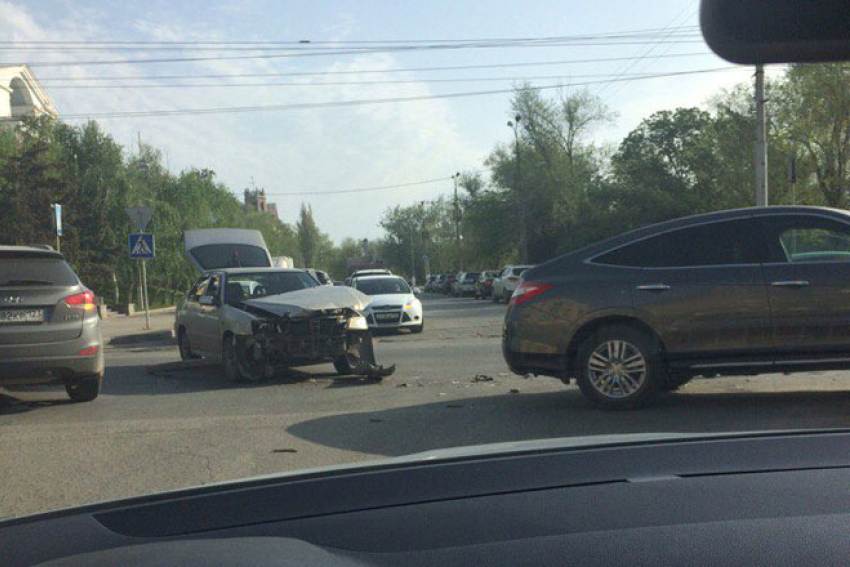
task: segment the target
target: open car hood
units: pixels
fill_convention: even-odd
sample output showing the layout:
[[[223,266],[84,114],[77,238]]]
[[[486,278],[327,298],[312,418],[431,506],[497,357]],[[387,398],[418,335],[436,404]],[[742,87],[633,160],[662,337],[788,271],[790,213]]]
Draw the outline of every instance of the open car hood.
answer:
[[[262,235],[258,230],[223,228],[221,229],[206,229],[188,230],[184,232],[184,243],[186,254],[190,260],[200,271],[205,273],[212,270],[242,267],[272,267],[272,259]]]
[[[313,311],[349,308],[359,312],[363,310],[371,301],[370,297],[352,288],[339,286],[320,286],[256,299],[250,299],[243,302],[247,305],[265,311],[277,316],[303,316]]]

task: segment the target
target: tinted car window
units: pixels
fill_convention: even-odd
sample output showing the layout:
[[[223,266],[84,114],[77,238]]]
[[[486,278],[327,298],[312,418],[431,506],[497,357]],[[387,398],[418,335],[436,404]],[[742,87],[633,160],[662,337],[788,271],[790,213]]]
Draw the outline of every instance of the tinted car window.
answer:
[[[747,234],[747,221],[736,220],[702,225],[676,230],[635,242],[598,257],[595,262],[603,264],[636,267],[676,267],[726,265],[758,263],[759,259],[757,252],[758,240]]]
[[[823,262],[846,261],[850,260],[850,236],[846,226],[825,226],[805,226],[789,227],[781,231],[779,235],[779,241],[788,262]]]
[[[57,258],[0,258],[0,287],[24,286],[31,285],[74,286],[78,284],[78,280],[73,271],[64,260]]]

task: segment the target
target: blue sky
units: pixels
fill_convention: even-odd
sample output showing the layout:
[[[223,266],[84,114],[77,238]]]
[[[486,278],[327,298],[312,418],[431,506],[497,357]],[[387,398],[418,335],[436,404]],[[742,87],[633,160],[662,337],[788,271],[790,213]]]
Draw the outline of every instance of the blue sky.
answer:
[[[318,224],[334,238],[380,236],[379,217],[387,207],[433,198],[450,190],[449,182],[357,195],[281,195],[293,192],[310,192],[391,185],[450,176],[454,171],[478,168],[494,145],[512,138],[507,126],[509,94],[352,107],[214,115],[101,119],[101,124],[123,144],[131,148],[139,132],[145,141],[163,150],[173,171],[193,166],[213,169],[238,195],[251,181],[267,189],[286,221],[293,222],[301,202],[311,202]],[[99,66],[51,67],[40,63],[159,57],[160,53],[0,50],[0,62],[29,62],[62,114],[264,105],[417,96],[509,88],[512,82],[432,83],[425,78],[514,77],[557,75],[555,79],[534,80],[535,84],[572,84],[590,80],[581,75],[687,71],[728,66],[700,43],[526,47],[338,55],[292,59],[239,60]],[[698,0],[518,1],[287,1],[180,2],[155,0],[140,2],[87,2],[80,0],[17,2],[0,0],[0,37],[10,40],[143,41],[431,40],[558,36],[600,33],[697,24]],[[750,79],[751,68],[718,73],[590,86],[618,116],[616,122],[593,133],[595,142],[613,145],[650,113],[661,109],[702,104],[719,90]],[[63,78],[134,77],[169,74],[228,74],[351,71],[359,72],[330,78],[222,79],[227,82],[410,80],[405,84],[296,86],[257,88],[153,89],[62,89]],[[362,71],[419,67],[541,62],[644,56],[630,61],[454,71],[371,74]],[[674,58],[667,55],[694,52],[702,55]],[[169,56],[199,56],[196,51]]]

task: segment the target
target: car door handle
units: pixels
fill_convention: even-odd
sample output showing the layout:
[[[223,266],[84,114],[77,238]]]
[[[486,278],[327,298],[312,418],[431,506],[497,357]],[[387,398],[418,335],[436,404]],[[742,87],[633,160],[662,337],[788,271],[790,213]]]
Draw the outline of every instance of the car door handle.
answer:
[[[656,284],[648,284],[638,285],[635,289],[642,291],[666,291],[670,289],[670,286],[662,283],[658,283]]]
[[[807,281],[803,280],[785,280],[781,281],[774,281],[771,285],[775,287],[792,287],[797,288],[809,286],[811,284]]]

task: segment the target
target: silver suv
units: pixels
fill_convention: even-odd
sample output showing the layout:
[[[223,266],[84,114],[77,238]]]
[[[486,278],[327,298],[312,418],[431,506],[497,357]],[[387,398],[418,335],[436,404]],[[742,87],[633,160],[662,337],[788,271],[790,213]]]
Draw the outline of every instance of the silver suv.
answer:
[[[93,293],[83,285],[61,254],[49,248],[10,246],[0,246],[0,362],[0,385],[14,385],[58,382],[63,383],[70,398],[76,402],[90,401],[98,397],[104,372],[104,362],[100,324]]]

